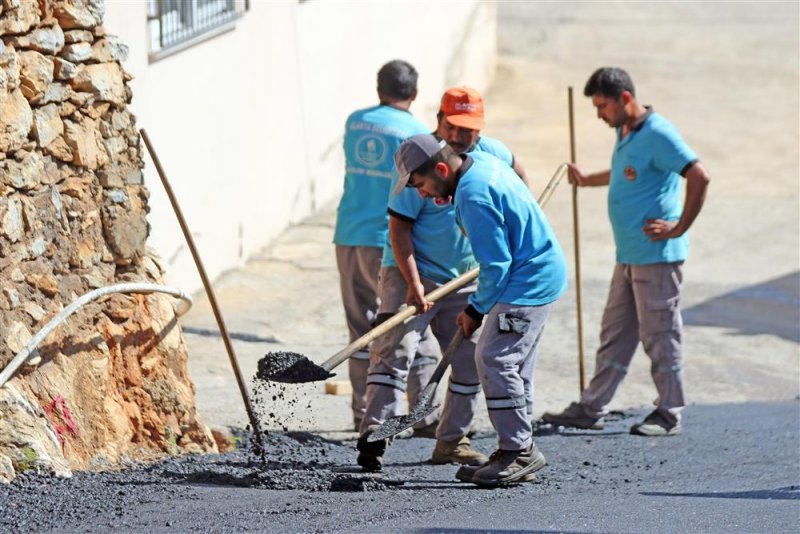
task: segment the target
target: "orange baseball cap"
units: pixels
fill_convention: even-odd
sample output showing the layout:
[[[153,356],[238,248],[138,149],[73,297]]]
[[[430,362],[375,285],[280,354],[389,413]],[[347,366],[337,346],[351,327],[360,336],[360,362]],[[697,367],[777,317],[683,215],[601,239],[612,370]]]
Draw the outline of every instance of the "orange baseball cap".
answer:
[[[450,123],[456,126],[476,130],[480,130],[485,126],[484,113],[484,105],[483,100],[479,93],[473,89],[466,87],[455,87],[447,90],[442,97],[440,109]]]

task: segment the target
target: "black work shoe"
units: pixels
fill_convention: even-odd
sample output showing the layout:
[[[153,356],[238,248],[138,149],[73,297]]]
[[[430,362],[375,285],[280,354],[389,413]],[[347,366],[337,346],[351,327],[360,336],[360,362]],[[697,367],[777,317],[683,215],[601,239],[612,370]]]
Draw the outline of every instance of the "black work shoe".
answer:
[[[381,472],[383,464],[383,456],[389,444],[389,439],[378,440],[373,442],[368,442],[367,439],[374,430],[370,429],[358,439],[356,447],[359,452],[357,459],[357,463],[364,470],[370,472]]]
[[[580,403],[572,402],[564,411],[557,413],[553,413],[545,412],[542,417],[543,421],[550,424],[587,429],[599,430],[604,428],[603,417],[597,418],[587,413],[584,406]]]
[[[538,449],[534,443],[526,449],[521,451],[511,451],[499,449],[494,452],[487,463],[482,466],[473,474],[471,482],[481,486],[489,487],[502,486],[522,482],[524,477],[541,469],[547,464],[544,456]]]
[[[680,420],[672,420],[658,410],[654,410],[641,422],[633,425],[630,430],[631,434],[651,437],[679,435],[682,431],[682,426]]]

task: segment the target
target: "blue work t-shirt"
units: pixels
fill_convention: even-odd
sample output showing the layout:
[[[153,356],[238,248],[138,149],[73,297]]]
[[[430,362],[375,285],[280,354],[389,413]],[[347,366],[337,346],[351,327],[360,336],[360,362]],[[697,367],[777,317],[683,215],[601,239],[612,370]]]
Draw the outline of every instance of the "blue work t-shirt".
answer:
[[[469,243],[456,224],[454,207],[450,199],[440,199],[422,198],[415,188],[405,188],[397,195],[390,195],[388,209],[390,214],[401,219],[413,222],[412,235],[415,262],[420,275],[438,283],[445,283],[477,266]],[[383,253],[382,266],[397,266],[391,247],[391,243],[387,241]],[[392,185],[393,190],[397,179],[394,179]]]
[[[514,163],[514,157],[510,149],[502,142],[496,139],[484,136],[480,136],[477,143],[473,147],[470,152],[483,152],[488,153],[496,157],[512,167]]]
[[[559,243],[540,207],[528,189],[511,167],[494,157],[484,153],[474,152],[469,155],[473,160],[472,166],[463,174],[458,182],[454,200],[457,222],[467,235],[480,268],[477,291],[468,300],[479,313],[487,314],[496,303],[528,306],[543,305],[554,301],[561,296],[567,287],[566,261]]]
[[[688,235],[654,242],[642,231],[648,219],[678,220],[682,214],[681,175],[698,157],[684,141],[675,127],[661,115],[650,110],[639,125],[633,128],[625,138],[621,138],[621,129],[617,128],[617,141],[613,152],[608,197],[608,210],[617,249],[616,258],[618,263],[635,265],[683,261],[688,256]]]
[[[413,135],[427,132],[428,128],[408,112],[384,104],[353,112],[347,119],[344,140],[345,168],[344,190],[338,207],[334,239],[336,245],[383,247],[387,238],[388,226],[387,203],[392,181],[396,176],[393,159],[394,152],[405,139]]]
[[[389,211],[400,217],[417,222],[421,213],[425,227],[447,222],[446,217],[450,218],[450,225],[436,228],[437,235],[423,235],[424,229],[415,228],[413,233],[414,237],[415,258],[421,275],[438,282],[444,283],[476,266],[469,244],[460,233],[451,233],[451,227],[455,227],[455,213],[451,203],[445,203],[441,200],[423,199],[411,188],[409,192],[403,191],[397,200],[390,198]],[[499,140],[482,135],[468,153],[483,152],[494,156],[512,166],[514,158],[509,148]],[[382,266],[397,266],[390,243],[388,239],[383,251]],[[436,250],[438,241],[440,249],[448,243],[453,243],[455,247],[454,251]],[[423,250],[423,256],[419,257],[418,250]],[[437,220],[430,218],[436,213]]]

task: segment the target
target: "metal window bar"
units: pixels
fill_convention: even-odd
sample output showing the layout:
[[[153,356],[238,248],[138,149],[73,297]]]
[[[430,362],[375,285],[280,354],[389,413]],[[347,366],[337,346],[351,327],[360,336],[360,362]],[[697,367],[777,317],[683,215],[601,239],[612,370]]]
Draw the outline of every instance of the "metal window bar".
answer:
[[[179,45],[229,23],[241,17],[249,8],[249,0],[149,0],[148,5],[148,22],[151,33],[151,52],[159,52]]]

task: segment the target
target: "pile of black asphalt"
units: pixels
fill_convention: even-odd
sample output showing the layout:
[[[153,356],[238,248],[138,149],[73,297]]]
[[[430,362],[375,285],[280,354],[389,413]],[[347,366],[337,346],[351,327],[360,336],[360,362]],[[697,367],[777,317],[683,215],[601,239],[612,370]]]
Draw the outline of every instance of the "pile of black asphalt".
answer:
[[[265,435],[267,464],[252,456],[245,435],[237,452],[172,458],[111,472],[77,472],[67,480],[26,473],[0,488],[0,532],[95,532],[100,531],[147,532],[336,532],[472,532],[551,531],[594,532],[790,532],[800,526],[800,404],[795,401],[688,407],[683,435],[665,438],[645,438],[628,434],[629,426],[648,413],[643,409],[611,414],[603,431],[587,431],[541,426],[536,431],[536,442],[548,459],[548,466],[536,474],[536,481],[507,488],[483,489],[454,480],[455,466],[427,464],[434,442],[426,439],[395,440],[385,456],[386,464],[381,474],[365,474],[356,467],[354,440],[335,441],[311,433],[273,432]],[[496,435],[479,431],[472,440],[475,447],[489,454],[495,446]]]

